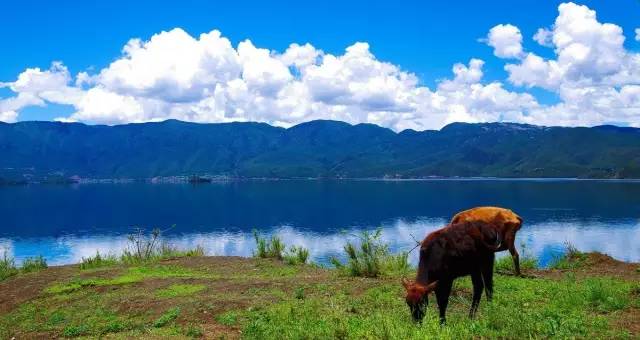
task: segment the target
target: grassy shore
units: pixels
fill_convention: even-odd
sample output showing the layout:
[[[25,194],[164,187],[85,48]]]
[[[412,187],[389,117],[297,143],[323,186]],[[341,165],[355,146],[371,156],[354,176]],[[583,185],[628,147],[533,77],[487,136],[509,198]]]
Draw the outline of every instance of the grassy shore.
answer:
[[[75,265],[44,268],[38,271],[18,273],[0,282],[0,338],[9,339],[73,337],[94,338],[167,338],[332,339],[414,339],[508,338],[640,338],[640,265],[618,262],[602,254],[577,254],[557,262],[556,269],[528,269],[526,278],[497,274],[495,280],[495,298],[491,304],[483,298],[476,320],[466,318],[471,299],[471,285],[468,279],[457,280],[451,299],[447,326],[441,327],[438,323],[434,297],[430,298],[428,313],[422,325],[413,323],[404,302],[399,273],[384,274],[376,278],[349,277],[344,272],[311,265],[291,265],[277,259],[196,256],[164,259],[142,264],[131,264],[106,260],[102,265],[84,266]],[[498,267],[504,269],[508,262],[503,261]]]

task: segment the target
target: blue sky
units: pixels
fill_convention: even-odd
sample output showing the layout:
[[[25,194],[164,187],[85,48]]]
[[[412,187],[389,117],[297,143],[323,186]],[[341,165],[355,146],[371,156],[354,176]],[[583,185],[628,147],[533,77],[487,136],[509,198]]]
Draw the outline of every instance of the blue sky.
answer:
[[[494,56],[494,47],[481,41],[492,27],[499,24],[511,24],[517,27],[522,37],[522,45],[525,51],[550,60],[557,59],[553,49],[539,45],[531,38],[540,27],[552,27],[558,15],[558,6],[563,1],[475,1],[463,2],[405,1],[353,1],[293,2],[279,1],[275,3],[238,1],[213,2],[184,0],[179,2],[159,1],[114,1],[58,2],[23,1],[5,3],[0,18],[0,42],[4,49],[0,71],[0,82],[13,83],[26,68],[48,69],[53,61],[62,61],[73,81],[79,72],[98,73],[112,62],[123,57],[122,50],[130,39],[137,38],[147,41],[155,34],[175,28],[181,28],[196,39],[199,35],[216,29],[235,46],[248,38],[255,47],[283,53],[291,43],[309,44],[326,54],[341,56],[354,42],[366,42],[375,60],[393,64],[402,71],[416,75],[419,86],[425,86],[434,91],[442,80],[452,78],[452,68],[455,63],[468,64],[472,58],[483,60],[481,84],[500,82],[504,89],[518,93],[526,92],[535,97],[538,105],[553,105],[562,101],[559,90],[530,81],[519,85],[507,80],[509,74],[503,67],[511,61]],[[579,1],[597,14],[597,22],[612,23],[621,28],[626,39],[623,46],[626,52],[632,54],[639,50],[634,31],[640,24],[640,0],[605,1]],[[79,110],[76,106],[45,99],[46,104],[21,106],[16,120],[59,118]],[[413,125],[397,123],[403,117],[388,121],[365,118],[365,113],[343,119],[350,122],[368,121],[400,129]],[[252,119],[283,125],[298,122],[266,115]],[[461,120],[492,120],[489,114],[474,115],[470,107]],[[18,93],[7,86],[0,89],[0,99],[7,100]],[[630,117],[621,117],[620,125],[633,125],[639,121],[636,111]],[[121,123],[127,120],[78,119],[87,122]],[[612,85],[618,89],[622,86],[638,84],[638,79]],[[616,122],[615,116],[593,122]],[[155,115],[141,120],[153,120],[161,116]],[[394,113],[402,104],[387,110]],[[325,118],[341,118],[338,113]],[[447,120],[440,119],[434,126],[440,125]],[[416,126],[432,127],[425,122]],[[318,118],[317,114],[309,114],[308,118]],[[590,120],[576,123],[590,124]],[[502,116],[493,120],[504,120]]]

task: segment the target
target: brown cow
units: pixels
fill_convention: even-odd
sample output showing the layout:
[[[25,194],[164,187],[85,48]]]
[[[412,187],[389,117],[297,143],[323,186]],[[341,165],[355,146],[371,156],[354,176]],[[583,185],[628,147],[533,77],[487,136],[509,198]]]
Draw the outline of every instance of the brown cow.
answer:
[[[457,213],[452,219],[450,223],[455,224],[467,221],[482,221],[491,224],[503,241],[502,245],[495,251],[503,251],[508,249],[512,257],[516,274],[520,276],[521,274],[519,263],[519,255],[515,245],[515,239],[516,233],[521,227],[523,222],[522,218],[509,209],[497,207],[485,206],[474,208]]]
[[[414,320],[419,322],[423,319],[428,301],[427,297],[430,292],[435,291],[441,323],[445,323],[445,315],[454,278],[471,275],[473,287],[473,299],[469,316],[473,317],[478,307],[483,288],[487,288],[487,298],[491,300],[493,281],[493,266],[495,255],[495,251],[501,243],[500,236],[490,224],[480,221],[452,224],[429,234],[421,243],[418,270],[415,282],[410,282],[404,279],[402,283],[407,291],[405,299]]]

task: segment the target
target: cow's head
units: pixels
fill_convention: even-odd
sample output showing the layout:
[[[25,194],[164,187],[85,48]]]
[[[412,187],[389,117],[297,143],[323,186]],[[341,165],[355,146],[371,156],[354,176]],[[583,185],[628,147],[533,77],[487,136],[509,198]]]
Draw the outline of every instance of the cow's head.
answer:
[[[406,295],[405,300],[410,310],[413,320],[417,322],[421,322],[425,315],[428,304],[428,294],[433,291],[434,291],[437,285],[437,280],[425,286],[419,283],[413,282],[403,278],[402,283],[406,291]]]

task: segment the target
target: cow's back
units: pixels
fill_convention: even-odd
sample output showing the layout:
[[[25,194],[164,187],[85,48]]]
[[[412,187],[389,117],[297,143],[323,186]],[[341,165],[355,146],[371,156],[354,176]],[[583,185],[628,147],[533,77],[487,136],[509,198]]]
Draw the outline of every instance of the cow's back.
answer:
[[[483,207],[478,207],[470,209],[458,213],[451,219],[451,224],[456,224],[466,222],[473,222],[478,221],[492,224],[501,229],[506,225],[514,225],[516,231],[521,228],[522,219],[510,209],[490,206],[485,206]]]

